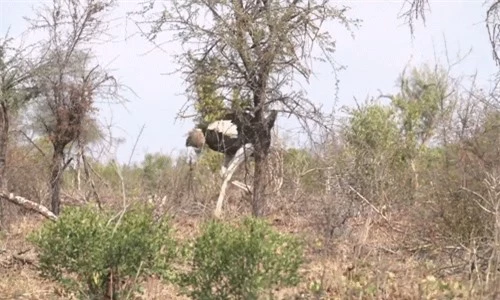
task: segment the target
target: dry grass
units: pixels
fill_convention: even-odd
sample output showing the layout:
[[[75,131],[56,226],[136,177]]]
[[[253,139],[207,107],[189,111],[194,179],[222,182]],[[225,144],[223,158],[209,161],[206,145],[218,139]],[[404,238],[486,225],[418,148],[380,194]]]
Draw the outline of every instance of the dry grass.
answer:
[[[295,219],[273,216],[269,220],[279,231],[300,235],[307,241],[306,262],[301,271],[304,281],[297,287],[274,291],[276,299],[491,299],[492,295],[479,297],[475,289],[470,289],[468,278],[438,277],[435,272],[437,261],[402,251],[398,244],[403,238],[402,233],[389,229],[387,225],[375,216],[352,219],[349,225],[351,229],[349,234],[328,244],[315,233],[313,226],[308,226],[309,222],[305,219]],[[29,233],[40,226],[42,220],[33,214],[16,220],[8,234],[1,236],[0,245],[0,299],[70,299],[70,295],[63,295],[56,285],[43,279],[37,274],[35,256],[25,238]],[[154,278],[144,283],[144,294],[135,299],[189,299],[180,295],[175,286],[165,284]],[[198,218],[178,216],[172,220],[178,238],[187,239],[197,236],[202,219]],[[34,265],[12,258],[19,252],[34,258]]]

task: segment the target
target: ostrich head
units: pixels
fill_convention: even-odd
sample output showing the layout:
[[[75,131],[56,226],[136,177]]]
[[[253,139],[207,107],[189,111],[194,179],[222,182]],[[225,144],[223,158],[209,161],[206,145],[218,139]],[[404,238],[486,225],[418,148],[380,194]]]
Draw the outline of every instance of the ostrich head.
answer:
[[[205,143],[205,137],[203,131],[199,128],[195,128],[188,133],[188,137],[187,137],[185,146],[188,147],[193,147],[198,155],[201,151]]]

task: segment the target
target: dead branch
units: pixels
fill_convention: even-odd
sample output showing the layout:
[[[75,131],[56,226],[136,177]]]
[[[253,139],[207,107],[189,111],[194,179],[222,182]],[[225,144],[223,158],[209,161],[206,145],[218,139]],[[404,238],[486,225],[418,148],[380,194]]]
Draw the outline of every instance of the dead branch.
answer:
[[[146,126],[146,124],[143,124],[136,139],[130,155],[129,158],[127,166],[130,166],[131,162],[137,146],[142,135]]]
[[[361,199],[367,204],[380,216],[385,220],[390,227],[392,229],[399,233],[403,233],[405,232],[397,228],[393,227],[390,221],[384,214],[381,210],[380,210],[367,199],[364,196],[351,186],[349,184],[349,189],[352,191]]]
[[[15,204],[36,212],[40,214],[48,219],[52,221],[57,221],[58,217],[49,210],[49,209],[42,205],[34,202],[23,197],[14,195],[15,194],[4,192],[5,191],[0,191],[0,198],[8,201]]]
[[[411,35],[414,36],[415,28],[415,22],[420,16],[425,26],[426,16],[426,8],[430,7],[428,0],[405,0],[405,1],[402,7],[402,13],[400,13],[399,18],[403,18],[409,27]],[[405,9],[409,3],[409,8]]]
[[[489,39],[491,46],[494,60],[497,65],[500,65],[500,57],[498,51],[498,44],[500,37],[500,23],[499,11],[500,1],[496,1],[492,4],[491,4],[487,11],[486,18],[486,26],[488,33]]]
[[[23,264],[26,264],[34,266],[36,265],[36,263],[35,259],[32,258],[19,255],[14,255],[13,254],[12,259],[19,262]]]

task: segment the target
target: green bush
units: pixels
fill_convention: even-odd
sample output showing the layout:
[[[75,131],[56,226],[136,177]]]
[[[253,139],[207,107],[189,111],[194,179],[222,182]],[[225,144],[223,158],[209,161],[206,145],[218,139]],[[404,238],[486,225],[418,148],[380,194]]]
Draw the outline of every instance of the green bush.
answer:
[[[169,264],[174,254],[174,245],[167,218],[155,222],[152,215],[152,210],[148,207],[136,206],[120,214],[104,212],[88,207],[67,208],[60,216],[57,222],[46,223],[40,230],[28,237],[39,249],[40,268],[43,276],[59,282],[65,287],[68,292],[75,292],[85,299],[103,299],[106,294],[114,299],[121,298],[122,295],[136,290],[139,285],[138,281],[151,274],[168,275]]]
[[[143,182],[145,186],[148,191],[157,191],[162,185],[169,171],[172,171],[173,162],[171,157],[159,153],[151,154],[147,153],[142,163],[143,177]]]
[[[291,236],[283,235],[275,231],[263,221],[248,218],[244,221],[239,228],[215,221],[211,222],[205,227],[203,232],[188,249],[191,270],[180,275],[180,286],[186,288],[185,292],[193,299],[257,299],[260,294],[274,287],[296,285],[299,281],[298,270],[302,262],[302,247],[299,241]]]

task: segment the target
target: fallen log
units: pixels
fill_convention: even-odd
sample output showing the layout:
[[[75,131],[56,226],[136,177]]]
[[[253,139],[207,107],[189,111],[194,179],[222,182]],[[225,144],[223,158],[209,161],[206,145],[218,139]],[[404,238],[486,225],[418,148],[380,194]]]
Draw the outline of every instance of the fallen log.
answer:
[[[23,197],[14,195],[13,193],[9,193],[2,191],[0,191],[0,199],[3,199],[15,204],[36,212],[43,216],[52,221],[57,221],[58,217],[53,213],[46,207],[40,204],[34,202]]]

